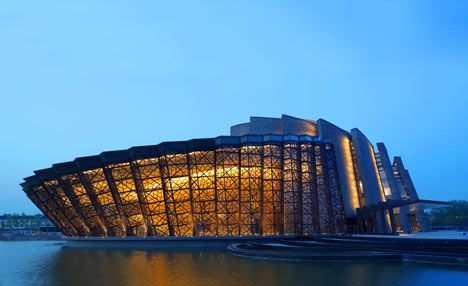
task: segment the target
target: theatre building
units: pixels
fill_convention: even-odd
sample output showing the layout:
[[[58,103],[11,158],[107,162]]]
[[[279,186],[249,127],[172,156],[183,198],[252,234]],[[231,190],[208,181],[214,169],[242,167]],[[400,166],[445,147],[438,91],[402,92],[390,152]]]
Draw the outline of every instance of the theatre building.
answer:
[[[249,122],[232,126],[229,136],[160,143],[156,145],[138,146],[125,150],[107,151],[95,156],[81,157],[69,162],[55,164],[50,168],[34,171],[35,175],[26,178],[21,185],[32,202],[67,236],[91,237],[206,236],[256,236],[354,233],[390,233],[424,231],[429,229],[422,209],[427,205],[435,202],[419,199],[411,178],[400,157],[390,159],[384,143],[372,144],[359,129],[344,130],[323,119],[312,121],[284,115],[280,118],[251,117]]]

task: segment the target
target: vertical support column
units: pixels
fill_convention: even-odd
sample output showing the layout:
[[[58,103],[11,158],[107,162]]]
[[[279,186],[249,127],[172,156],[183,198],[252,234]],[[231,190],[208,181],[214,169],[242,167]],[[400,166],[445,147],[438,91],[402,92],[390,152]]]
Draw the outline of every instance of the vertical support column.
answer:
[[[259,202],[260,206],[259,207],[260,211],[258,219],[258,233],[259,235],[263,235],[263,229],[262,225],[263,217],[263,213],[264,193],[264,178],[263,174],[264,168],[264,144],[263,142],[260,148],[261,148],[260,161],[261,159],[260,168],[260,173],[261,171],[260,180],[260,188],[259,192],[260,198]]]
[[[172,222],[170,218],[170,212],[168,204],[168,194],[169,196],[166,186],[166,179],[164,171],[164,167],[161,158],[163,157],[162,155],[158,161],[158,163],[160,171],[161,181],[163,192],[165,202],[166,216],[167,222],[168,224],[169,236],[174,236],[174,228]],[[163,161],[166,162],[166,160]]]
[[[83,213],[79,202],[76,197],[74,193],[70,188],[68,184],[65,182],[59,177],[57,179],[60,186],[65,194],[66,194],[80,218],[84,223],[89,232],[90,233],[87,235],[98,236],[102,235],[94,232],[95,230],[94,226],[90,224],[90,223],[87,217]]]
[[[365,216],[361,210],[359,208],[357,211],[357,219],[359,230],[360,233],[364,233],[368,231],[364,229],[365,225],[364,220],[365,220]]]
[[[272,140],[264,143],[263,152],[264,154],[262,176],[263,191],[262,198],[262,230],[264,235],[266,234],[271,235],[280,233],[280,227],[282,223],[281,204],[281,193],[282,189],[281,184],[282,177],[281,156],[281,143],[277,137]]]
[[[191,165],[188,154],[185,154],[186,161],[188,173],[189,194],[190,196],[190,205],[191,213],[190,213],[192,224],[192,236],[198,236],[198,231],[196,228],[197,221],[195,220],[194,219],[194,202],[193,189],[192,182],[191,169]]]
[[[284,142],[282,142],[281,145],[281,152],[280,156],[281,156],[280,160],[281,178],[281,184],[280,201],[281,211],[280,215],[281,219],[279,220],[280,226],[280,234],[284,236],[285,231],[284,220],[284,215],[285,211],[284,204],[285,199],[284,198]]]
[[[300,146],[297,138],[292,137],[284,143],[284,154],[283,158],[284,162],[284,170],[283,168],[284,176],[284,226],[286,234],[302,234],[302,208],[301,189],[302,187],[300,179]]]
[[[132,236],[134,235],[134,231],[131,224],[125,214],[123,208],[118,191],[110,171],[107,167],[103,167],[105,177],[116,206],[117,211],[121,221],[125,229],[125,235],[128,236]]]
[[[223,145],[221,141],[216,150],[217,162],[217,177],[216,186],[218,199],[217,200],[217,208],[218,216],[217,220],[218,230],[218,235],[224,236],[239,235],[239,206],[240,200],[239,195],[240,191],[239,183],[240,179],[239,144],[231,142]]]
[[[219,235],[218,228],[218,193],[217,174],[217,149],[215,148],[213,148],[213,155],[214,175],[214,190],[215,202],[214,200],[215,208],[215,216],[214,220],[215,226],[215,233],[217,237]]]
[[[69,236],[74,236],[81,235],[83,234],[79,228],[78,229],[77,225],[73,224],[72,218],[68,217],[68,216],[64,211],[64,206],[62,203],[58,203],[59,201],[54,195],[50,189],[46,186],[44,182],[42,182],[42,187],[47,194],[48,195],[49,203],[50,210],[57,213],[63,218],[65,222],[64,224],[66,228],[66,235]],[[50,205],[55,206],[55,208],[51,207],[50,206]]]
[[[344,209],[341,190],[340,191],[340,186],[338,181],[334,148],[330,143],[326,143],[324,152],[327,163],[327,176],[326,176],[329,189],[330,195],[331,206],[333,214],[334,230],[335,233],[344,233],[346,230],[346,225],[344,213]]]
[[[241,210],[242,198],[241,200],[242,192],[241,180],[242,176],[241,174],[242,172],[242,166],[241,168],[242,162],[242,158],[241,153],[242,145],[239,145],[238,152],[238,163],[239,161],[238,170],[239,168],[238,177],[238,188],[239,186],[238,192],[239,190],[238,197],[239,201],[238,208],[238,235],[241,235],[241,216],[242,208]]]
[[[148,236],[155,236],[154,228],[150,227],[150,223],[148,221],[149,215],[144,205],[147,204],[147,203],[143,195],[144,189],[144,188],[141,182],[141,175],[140,175],[138,170],[133,162],[130,162],[130,166],[138,198],[139,205],[143,218],[144,223],[147,231],[146,231]]]
[[[302,154],[301,145],[299,141],[296,148],[297,152],[296,157],[296,167],[298,175],[297,180],[297,188],[295,200],[295,234],[299,235],[304,233],[303,224],[303,194],[302,181],[301,162]]]
[[[378,225],[379,227],[379,232],[382,233],[388,233],[388,230],[385,223],[384,223],[386,220],[385,210],[383,209],[381,209],[377,212],[379,212],[379,219],[380,221]]]
[[[320,233],[319,215],[318,206],[318,198],[316,180],[315,160],[314,145],[309,141],[305,141],[301,143],[301,171],[303,216],[303,230],[304,234]]]
[[[95,193],[90,182],[85,178],[81,172],[77,172],[77,174],[90,199],[92,203],[92,204],[99,215],[106,230],[106,236],[114,236],[116,235],[113,229],[109,223],[105,214],[104,210],[103,210],[101,205],[98,201]]]
[[[317,184],[319,203],[320,224],[320,228],[322,233],[330,233],[334,232],[334,219],[330,191],[328,178],[327,174],[328,170],[324,144],[321,142],[315,146],[316,167],[317,173]]]
[[[390,230],[392,234],[396,234],[396,227],[395,216],[394,211],[392,207],[389,207],[388,211],[389,213],[391,228],[391,230]]]
[[[380,229],[378,224],[377,211],[372,209],[371,211],[372,225],[372,231],[373,233],[377,233],[380,232]]]

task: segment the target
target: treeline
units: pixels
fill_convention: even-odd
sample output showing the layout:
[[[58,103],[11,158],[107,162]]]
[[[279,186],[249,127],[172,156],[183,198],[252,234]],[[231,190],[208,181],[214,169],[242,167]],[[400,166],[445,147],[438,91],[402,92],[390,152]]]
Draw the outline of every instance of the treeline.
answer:
[[[468,226],[468,201],[464,200],[454,200],[450,201],[453,205],[446,207],[432,209],[429,214],[430,219],[433,226]]]

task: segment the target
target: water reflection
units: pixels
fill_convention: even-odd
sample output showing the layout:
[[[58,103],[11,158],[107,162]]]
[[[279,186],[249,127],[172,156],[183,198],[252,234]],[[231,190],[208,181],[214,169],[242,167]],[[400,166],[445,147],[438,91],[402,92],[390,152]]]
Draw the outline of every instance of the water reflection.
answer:
[[[206,286],[223,285],[380,285],[418,285],[424,283],[432,285],[438,281],[445,283],[449,279],[451,285],[461,285],[468,277],[468,272],[461,269],[428,267],[424,265],[395,263],[356,264],[332,263],[278,262],[237,258],[222,252],[151,251],[103,250],[84,250],[63,248],[55,243],[45,242],[11,242],[9,243],[0,243],[0,285],[167,285],[202,285]]]

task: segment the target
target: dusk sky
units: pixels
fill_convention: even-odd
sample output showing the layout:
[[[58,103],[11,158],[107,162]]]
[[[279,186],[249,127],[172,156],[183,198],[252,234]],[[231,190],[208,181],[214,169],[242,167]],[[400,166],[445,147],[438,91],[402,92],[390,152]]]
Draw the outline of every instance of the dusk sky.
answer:
[[[325,1],[321,4],[310,1],[117,1],[3,1],[0,10],[0,127],[0,214],[15,212],[38,213],[38,209],[27,199],[19,184],[35,170],[49,167],[54,163],[72,160],[76,157],[99,154],[104,151],[177,140],[228,135],[230,125],[248,121],[250,116],[278,117],[284,114],[315,120],[323,118],[347,130],[358,127],[373,143],[384,141],[391,156],[401,155],[421,197],[434,200],[468,199],[468,172],[468,1]]]

